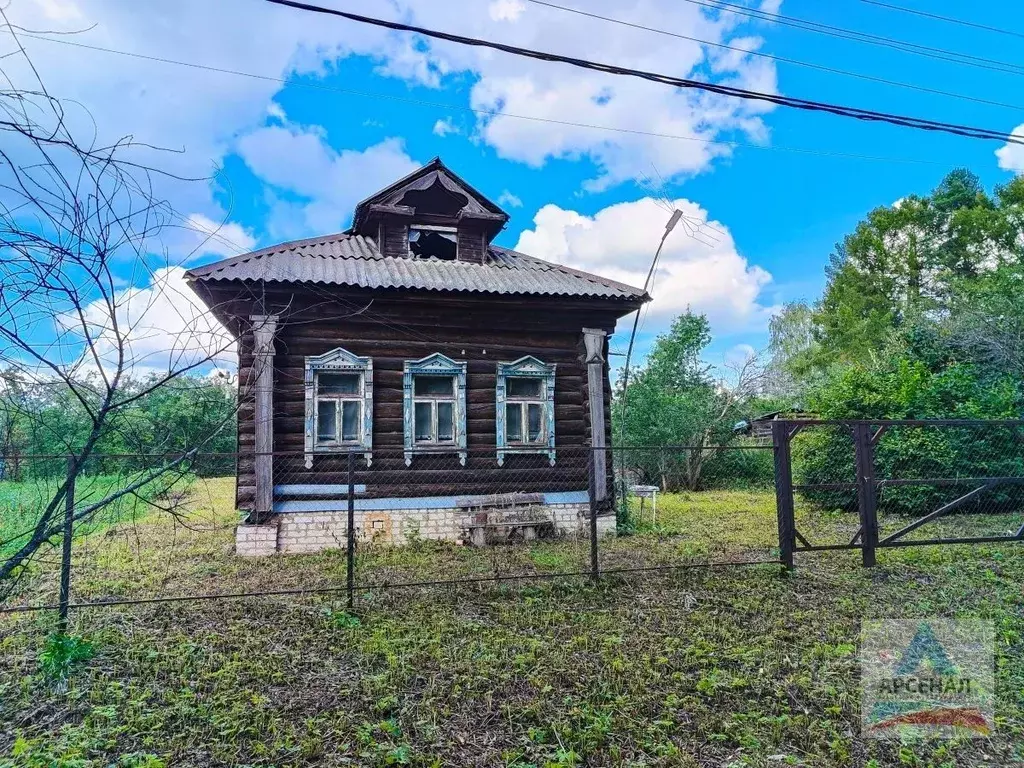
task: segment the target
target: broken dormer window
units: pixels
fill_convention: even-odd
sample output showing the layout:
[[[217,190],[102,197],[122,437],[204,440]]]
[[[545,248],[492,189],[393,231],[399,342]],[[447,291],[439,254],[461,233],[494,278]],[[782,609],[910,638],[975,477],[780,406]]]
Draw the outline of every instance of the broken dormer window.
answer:
[[[431,226],[426,225],[418,226],[412,225],[409,229],[409,248],[412,255],[417,258],[435,258],[443,260],[457,260],[457,230],[453,227]]]

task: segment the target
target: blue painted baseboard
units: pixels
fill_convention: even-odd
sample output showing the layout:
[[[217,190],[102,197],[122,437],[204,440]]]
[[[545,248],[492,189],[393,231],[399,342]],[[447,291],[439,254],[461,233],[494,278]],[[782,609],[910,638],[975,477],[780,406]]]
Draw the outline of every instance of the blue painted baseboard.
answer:
[[[416,509],[439,509],[456,508],[458,499],[465,497],[440,496],[435,497],[386,498],[372,499],[355,499],[355,509],[361,511]],[[347,499],[334,497],[314,500],[280,500],[274,502],[274,512],[279,514],[321,512],[338,512],[347,511]],[[579,491],[543,493],[543,504],[580,504],[589,502],[589,493],[585,490]],[[360,493],[360,486],[356,486],[356,493]],[[347,494],[347,486],[337,486],[344,488]]]

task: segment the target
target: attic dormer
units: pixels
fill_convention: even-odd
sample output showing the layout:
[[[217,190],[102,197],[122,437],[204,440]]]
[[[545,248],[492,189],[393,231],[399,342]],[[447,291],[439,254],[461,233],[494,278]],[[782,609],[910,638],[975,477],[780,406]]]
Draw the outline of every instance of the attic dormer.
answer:
[[[387,257],[400,258],[454,260],[485,264],[489,244],[508,220],[508,215],[474,189],[436,158],[431,163],[360,203],[356,209],[352,231],[374,238],[380,251]]]

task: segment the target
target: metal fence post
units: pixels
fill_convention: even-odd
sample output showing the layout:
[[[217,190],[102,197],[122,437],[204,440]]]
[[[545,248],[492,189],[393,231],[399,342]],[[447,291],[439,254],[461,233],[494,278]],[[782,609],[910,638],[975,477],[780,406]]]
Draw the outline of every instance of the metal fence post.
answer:
[[[355,454],[349,450],[347,457],[347,545],[346,549],[347,563],[347,605],[349,610],[353,609],[354,605],[355,550],[355,517],[354,513],[355,505]]]
[[[66,634],[68,626],[68,616],[70,597],[71,561],[72,545],[73,523],[75,504],[76,459],[72,454],[67,457],[67,470],[65,496],[65,505],[63,526],[58,627],[59,634]]]
[[[597,483],[597,470],[596,465],[598,449],[591,447],[589,451],[589,481],[590,525],[590,557],[591,577],[594,582],[598,582],[599,577],[598,540],[597,512],[598,508],[596,481]]]
[[[791,458],[790,425],[787,421],[772,421],[772,432],[774,459],[778,533],[781,564],[787,572],[792,570],[794,566],[795,532],[795,521]]]
[[[858,423],[853,425],[858,503],[861,531],[862,563],[864,567],[873,567],[876,563],[876,548],[878,540],[877,503],[877,490],[875,480],[874,455],[871,425],[864,423]]]

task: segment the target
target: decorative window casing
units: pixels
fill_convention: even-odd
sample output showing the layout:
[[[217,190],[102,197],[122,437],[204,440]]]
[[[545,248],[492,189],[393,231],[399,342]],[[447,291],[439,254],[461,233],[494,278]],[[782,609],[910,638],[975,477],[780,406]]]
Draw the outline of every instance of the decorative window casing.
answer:
[[[305,428],[304,439],[306,468],[312,468],[314,454],[319,453],[342,452],[362,449],[368,467],[372,461],[373,376],[372,358],[357,356],[340,347],[322,355],[305,357]]]
[[[500,362],[497,366],[496,406],[497,461],[500,467],[508,453],[546,453],[552,467],[555,463],[555,414],[554,410],[555,364],[546,364],[531,355],[512,362]]]
[[[460,463],[464,466],[467,458],[466,413],[466,363],[454,361],[439,352],[419,360],[405,362],[403,369],[403,412],[405,465],[410,465],[416,452],[435,452],[448,450],[458,453]]]

